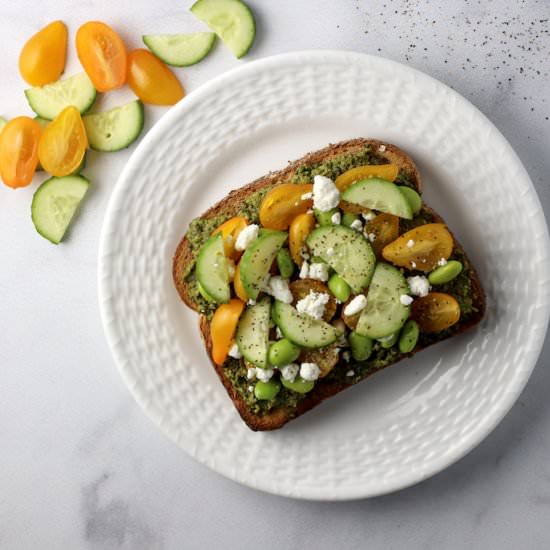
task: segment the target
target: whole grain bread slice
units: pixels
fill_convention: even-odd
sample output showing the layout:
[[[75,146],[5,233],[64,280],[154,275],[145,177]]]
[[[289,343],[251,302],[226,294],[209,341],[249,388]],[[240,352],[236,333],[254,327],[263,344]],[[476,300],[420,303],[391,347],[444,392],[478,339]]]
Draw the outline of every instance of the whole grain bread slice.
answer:
[[[477,273],[469,261],[462,247],[455,238],[455,251],[462,254],[469,268],[470,290],[473,312],[454,326],[453,330],[432,341],[420,342],[411,353],[401,355],[397,361],[367,372],[359,379],[320,380],[313,389],[298,403],[296,408],[276,407],[263,414],[257,414],[252,410],[224,371],[224,366],[218,366],[212,360],[212,344],[210,336],[210,325],[208,315],[200,314],[199,327],[207,352],[220,379],[243,420],[253,430],[261,431],[278,429],[291,420],[301,415],[335,394],[402,359],[413,355],[428,346],[465,331],[480,322],[484,315],[486,307],[485,296]],[[372,139],[359,138],[331,145],[323,149],[306,155],[300,159],[290,163],[285,169],[271,173],[231,192],[223,199],[202,214],[201,218],[207,220],[221,215],[227,218],[237,215],[244,199],[259,190],[277,184],[291,182],[297,170],[304,166],[312,166],[346,154],[353,154],[369,146],[379,163],[392,163],[397,165],[409,183],[421,192],[422,186],[420,173],[412,159],[402,150],[394,145]],[[196,253],[185,235],[178,246],[173,259],[173,277],[176,288],[181,298],[189,307],[198,312],[199,305],[194,298],[190,288],[192,283],[182,276],[194,262]],[[423,212],[428,213],[434,221],[444,223],[444,220],[435,212],[424,204]],[[334,369],[348,369],[349,365],[342,360]]]

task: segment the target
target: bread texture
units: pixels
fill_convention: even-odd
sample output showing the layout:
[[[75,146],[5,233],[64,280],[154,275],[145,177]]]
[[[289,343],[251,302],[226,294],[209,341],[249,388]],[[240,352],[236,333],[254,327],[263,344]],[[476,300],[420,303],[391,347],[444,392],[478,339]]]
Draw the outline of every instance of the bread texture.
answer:
[[[254,411],[228,375],[227,369],[233,367],[219,366],[212,362],[217,374],[243,420],[253,430],[261,431],[278,429],[291,420],[301,415],[335,394],[385,368],[419,352],[426,347],[465,331],[479,323],[484,315],[486,307],[485,295],[477,273],[468,259],[464,250],[455,237],[453,255],[460,255],[467,269],[469,290],[468,303],[471,308],[466,316],[462,317],[456,325],[437,335],[421,338],[412,353],[399,355],[393,360],[378,361],[370,368],[355,364],[358,374],[354,376],[328,376],[318,381],[312,391],[308,393],[292,407],[276,406],[266,411]],[[296,182],[296,177],[300,170],[364,151],[368,151],[377,164],[394,163],[400,168],[400,177],[420,193],[422,189],[421,176],[413,160],[403,151],[394,145],[374,139],[355,139],[331,145],[318,151],[310,153],[279,171],[273,172],[229,193],[225,198],[217,203],[199,217],[203,220],[229,218],[239,213],[244,200],[260,190],[282,183]],[[199,313],[199,327],[208,355],[212,360],[212,346],[209,315],[201,310],[201,304],[193,290],[193,278],[188,276],[196,259],[197,246],[193,246],[186,234],[179,243],[173,259],[173,280],[179,295],[186,305]],[[430,221],[444,223],[443,219],[424,203],[421,214],[429,217]],[[334,370],[347,371],[355,366],[340,359]]]

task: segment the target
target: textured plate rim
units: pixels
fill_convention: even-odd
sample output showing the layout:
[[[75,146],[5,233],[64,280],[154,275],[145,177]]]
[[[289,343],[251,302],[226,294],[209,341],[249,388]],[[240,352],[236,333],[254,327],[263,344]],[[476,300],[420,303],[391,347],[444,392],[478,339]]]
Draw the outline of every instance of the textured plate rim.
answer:
[[[550,280],[550,240],[543,210],[536,190],[523,164],[510,144],[498,129],[479,109],[460,94],[442,82],[421,71],[395,61],[368,54],[345,50],[303,50],[266,57],[225,72],[210,80],[186,96],[184,100],[166,112],[148,132],[131,156],[120,174],[108,203],[100,235],[98,255],[98,294],[100,313],[105,334],[119,373],[133,396],[145,413],[163,433],[196,460],[228,478],[243,485],[276,495],[308,500],[329,501],[342,501],[379,496],[412,486],[439,473],[465,456],[477,446],[491,433],[512,407],[525,387],[538,360],[545,339],[550,313],[550,300],[543,304],[544,330],[539,331],[534,341],[529,358],[525,359],[521,373],[516,378],[516,384],[511,391],[504,393],[485,414],[484,419],[462,444],[443,458],[431,462],[430,467],[412,475],[404,474],[381,486],[376,490],[358,483],[353,489],[329,494],[318,488],[308,488],[299,495],[290,494],[271,484],[254,479],[243,480],[234,476],[230,468],[214,467],[197,457],[193,449],[175,441],[156,414],[139,396],[135,390],[135,381],[121,368],[126,359],[117,351],[119,339],[107,322],[112,314],[107,297],[110,296],[107,261],[110,235],[116,222],[116,214],[123,206],[125,185],[129,184],[127,176],[142,160],[142,153],[147,150],[152,142],[159,140],[172,123],[196,103],[207,97],[211,90],[237,77],[263,68],[270,65],[277,66],[295,63],[299,60],[303,63],[317,59],[329,60],[336,63],[344,61],[361,63],[368,59],[384,63],[396,71],[407,72],[419,80],[445,90],[456,102],[464,105],[494,131],[493,138],[497,140],[525,176],[537,208],[536,221],[544,226],[544,240],[538,244],[543,251],[545,276]]]

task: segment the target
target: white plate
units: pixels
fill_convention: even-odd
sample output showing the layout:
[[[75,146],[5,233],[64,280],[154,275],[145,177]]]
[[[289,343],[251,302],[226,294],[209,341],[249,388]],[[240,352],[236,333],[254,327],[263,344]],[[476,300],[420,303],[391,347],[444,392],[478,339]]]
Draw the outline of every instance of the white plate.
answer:
[[[99,296],[106,334],[122,376],[138,402],[161,429],[193,457],[231,479],[265,491],[300,498],[336,500],[378,495],[402,488],[435,474],[467,453],[489,433],[514,403],[535,365],[545,335],[549,311],[549,241],[544,217],[536,193],[522,164],[498,130],[465,99],[441,83],[411,68],[380,58],[348,52],[299,52],[268,58],[226,73],[194,92],[167,113],[142,141],[120,177],[105,219],[99,256]],[[279,431],[253,434],[240,419],[208,361],[197,329],[197,316],[180,302],[171,279],[172,254],[191,220],[231,190],[328,143],[359,136],[380,138],[403,147],[418,163],[423,176],[426,202],[438,209],[458,236],[478,269],[488,297],[488,314],[480,327],[419,354],[338,395]]]

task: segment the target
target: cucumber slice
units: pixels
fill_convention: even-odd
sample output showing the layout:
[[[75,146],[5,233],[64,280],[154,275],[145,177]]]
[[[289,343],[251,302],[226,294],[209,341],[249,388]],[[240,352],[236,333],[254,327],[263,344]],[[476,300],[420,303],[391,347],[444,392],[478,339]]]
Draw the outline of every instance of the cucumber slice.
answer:
[[[76,107],[82,114],[88,111],[94,103],[97,93],[91,81],[86,73],[80,73],[71,77],[40,87],[36,87],[25,90],[25,95],[32,110],[40,117],[45,119],[52,120],[66,107],[72,105]]]
[[[222,40],[238,59],[248,52],[254,41],[256,31],[255,26],[255,21],[252,13],[246,4],[239,0],[197,0],[191,8],[191,12],[199,19],[208,25]]]
[[[90,185],[89,181],[81,176],[66,176],[64,177],[53,177],[43,182],[34,194],[31,209],[32,220],[38,233],[53,243],[58,244],[62,240],[81,201],[85,195]]]
[[[268,368],[267,360],[269,344],[269,330],[270,312],[271,306],[269,298],[265,298],[253,306],[248,306],[242,315],[239,321],[236,334],[236,339],[237,345],[244,358],[255,365],[262,368]]]
[[[403,305],[400,300],[401,296],[409,293],[409,288],[404,276],[397,268],[385,263],[378,263],[374,272],[367,296],[367,304],[360,316],[355,331],[359,334],[375,339],[384,338],[398,332],[410,315],[410,306]]]
[[[278,252],[283,245],[287,238],[287,233],[279,231],[269,231],[260,236],[248,246],[243,255],[240,262],[240,277],[247,295],[251,299],[255,300],[262,289],[267,275]]]
[[[422,205],[422,201],[421,197],[418,192],[411,188],[404,186],[397,186],[400,191],[406,198],[410,206],[413,213],[414,214],[418,213],[421,209]]]
[[[223,236],[219,233],[209,238],[201,248],[198,254],[195,271],[197,279],[205,293],[218,303],[226,303],[230,301],[230,289],[227,265],[224,249]]]
[[[211,50],[215,41],[216,34],[209,32],[196,32],[198,33],[186,34],[144,35],[142,38],[146,46],[160,59],[169,65],[179,67],[189,66],[197,63],[207,56]]]
[[[321,348],[329,345],[336,341],[341,335],[341,331],[335,327],[321,320],[317,320],[305,314],[301,314],[292,306],[276,300],[273,310],[273,320],[287,339],[297,345],[308,348]]]
[[[124,105],[101,113],[87,115],[83,118],[89,142],[91,148],[98,151],[111,152],[117,151],[125,148],[132,144],[139,136],[144,126],[144,109],[141,101],[135,100]]]
[[[351,203],[360,205],[375,210],[392,214],[405,219],[412,219],[413,213],[409,202],[405,196],[394,183],[378,178],[370,178],[358,182],[352,185],[342,193],[341,198],[346,201]]]
[[[369,284],[375,268],[376,257],[370,244],[360,233],[342,225],[322,226],[312,231],[306,241],[313,255],[318,256],[332,268],[351,286],[355,293],[359,292]],[[327,253],[332,248],[332,255]]]

